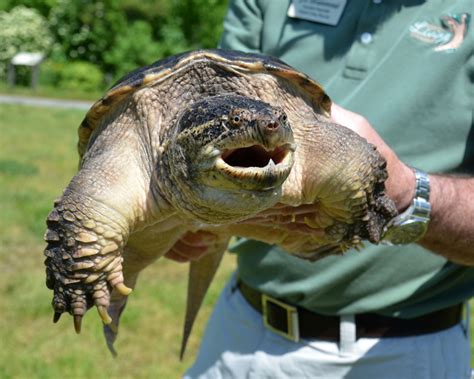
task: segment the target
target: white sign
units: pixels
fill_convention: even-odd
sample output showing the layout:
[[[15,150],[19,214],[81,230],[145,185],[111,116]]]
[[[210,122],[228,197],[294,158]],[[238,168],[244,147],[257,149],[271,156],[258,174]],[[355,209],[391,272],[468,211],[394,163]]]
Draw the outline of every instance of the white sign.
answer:
[[[44,58],[44,54],[42,53],[35,53],[22,52],[18,53],[12,58],[11,62],[13,65],[17,65],[34,66],[40,63]]]

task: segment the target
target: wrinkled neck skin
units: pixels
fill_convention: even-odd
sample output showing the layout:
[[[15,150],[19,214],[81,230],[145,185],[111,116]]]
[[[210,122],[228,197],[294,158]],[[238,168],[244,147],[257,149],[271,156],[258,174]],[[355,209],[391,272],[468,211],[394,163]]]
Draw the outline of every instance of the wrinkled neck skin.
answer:
[[[160,178],[156,182],[156,187],[159,191],[175,209],[179,211],[180,215],[196,228],[201,228],[211,225],[227,224],[240,221],[252,215],[277,203],[281,196],[281,185],[264,190],[256,191],[245,187],[244,182],[237,184],[227,179],[215,170],[215,158],[212,153],[232,146],[221,141],[227,136],[225,131],[220,131],[216,121],[212,121],[204,127],[208,130],[213,131],[218,137],[204,133],[198,137],[192,134],[181,133],[178,138],[177,133],[171,133],[163,147],[158,166],[157,174]],[[232,139],[237,146],[243,136],[234,135]]]

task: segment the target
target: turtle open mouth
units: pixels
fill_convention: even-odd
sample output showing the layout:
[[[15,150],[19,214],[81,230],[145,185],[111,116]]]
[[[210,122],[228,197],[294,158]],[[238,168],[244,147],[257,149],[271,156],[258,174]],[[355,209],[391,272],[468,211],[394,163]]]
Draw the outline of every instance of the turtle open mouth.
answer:
[[[227,178],[237,180],[244,188],[265,190],[276,187],[282,183],[290,173],[293,162],[294,144],[290,143],[278,146],[271,150],[267,150],[263,145],[254,145],[224,150],[216,162],[216,166],[219,171],[224,174]]]
[[[246,168],[251,167],[265,167],[272,162],[276,165],[282,163],[286,156],[288,155],[289,151],[288,147],[282,146],[277,147],[271,151],[268,151],[263,147],[259,145],[253,145],[253,146],[241,148],[225,150],[222,154],[221,157],[229,166]]]

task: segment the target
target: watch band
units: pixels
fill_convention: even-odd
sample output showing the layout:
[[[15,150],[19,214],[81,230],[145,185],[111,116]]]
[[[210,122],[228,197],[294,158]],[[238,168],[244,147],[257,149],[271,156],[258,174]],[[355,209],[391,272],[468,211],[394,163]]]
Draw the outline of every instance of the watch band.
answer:
[[[428,174],[418,169],[414,169],[415,171],[416,185],[414,198],[412,204],[415,209],[415,213],[420,217],[426,218],[428,223],[430,216],[431,212],[430,195],[430,183]]]
[[[416,183],[414,198],[415,199],[420,197],[425,200],[429,202],[430,192],[430,183],[428,174],[418,169],[414,169],[415,173]]]
[[[411,204],[408,209],[391,220],[384,228],[381,242],[388,245],[402,245],[415,242],[421,238],[426,232],[430,218],[431,206],[429,201],[430,193],[430,183],[428,174],[418,169],[414,169],[416,181],[414,197]]]

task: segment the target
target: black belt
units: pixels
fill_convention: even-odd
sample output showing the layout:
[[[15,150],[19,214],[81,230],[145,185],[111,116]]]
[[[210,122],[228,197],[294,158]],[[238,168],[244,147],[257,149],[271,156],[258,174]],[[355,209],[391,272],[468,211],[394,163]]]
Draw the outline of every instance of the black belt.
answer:
[[[340,335],[340,316],[328,316],[315,313],[303,308],[290,305],[261,293],[239,280],[237,285],[244,297],[252,307],[262,314],[265,325],[274,332],[296,342],[300,338],[339,341]],[[411,319],[406,319],[384,316],[373,313],[356,314],[355,318],[357,338],[364,338],[398,337],[422,335],[447,329],[460,323],[462,315],[462,303]]]

